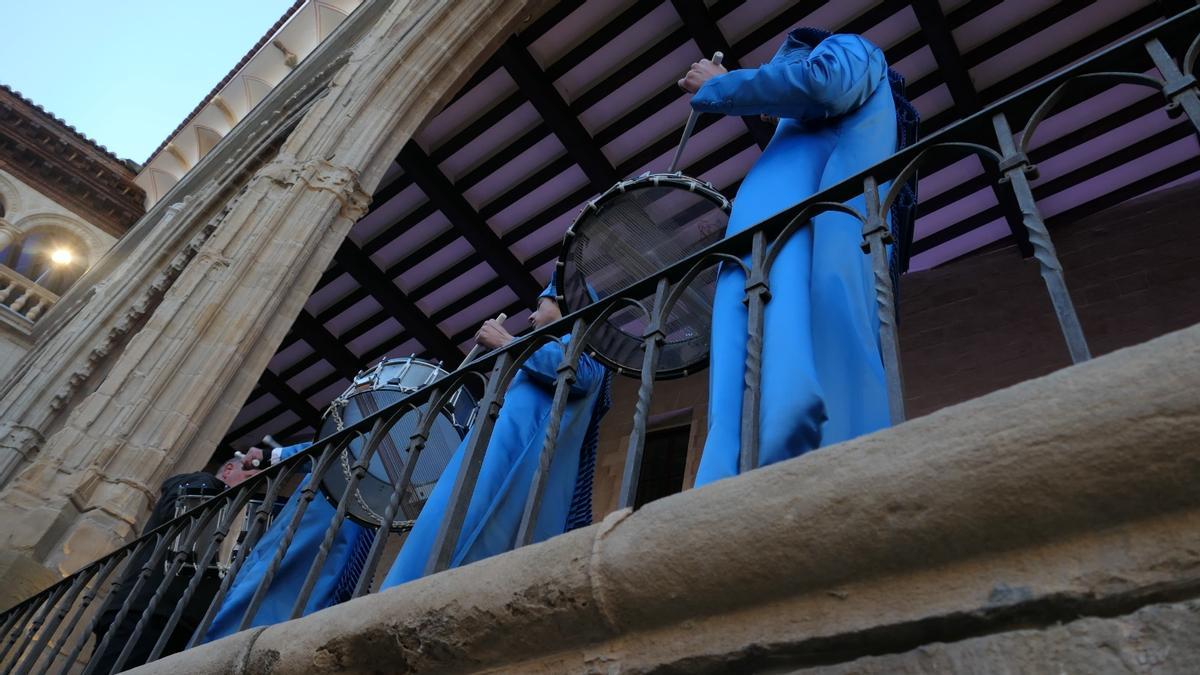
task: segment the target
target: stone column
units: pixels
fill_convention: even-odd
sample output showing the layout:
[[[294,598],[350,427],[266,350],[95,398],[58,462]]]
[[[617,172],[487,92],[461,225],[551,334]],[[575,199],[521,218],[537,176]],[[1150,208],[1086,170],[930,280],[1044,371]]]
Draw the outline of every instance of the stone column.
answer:
[[[0,216],[0,250],[3,250],[20,238],[20,231],[15,228],[10,222]]]
[[[542,1],[494,0],[466,3],[449,0],[386,4],[376,24],[361,38],[324,96],[306,113],[272,162],[258,170],[212,225],[159,302],[90,393],[71,406],[64,422],[0,495],[0,542],[62,572],[73,571],[131,537],[165,476],[200,467],[231,422],[353,222],[366,211],[371,192],[402,145],[504,37],[541,11]]]

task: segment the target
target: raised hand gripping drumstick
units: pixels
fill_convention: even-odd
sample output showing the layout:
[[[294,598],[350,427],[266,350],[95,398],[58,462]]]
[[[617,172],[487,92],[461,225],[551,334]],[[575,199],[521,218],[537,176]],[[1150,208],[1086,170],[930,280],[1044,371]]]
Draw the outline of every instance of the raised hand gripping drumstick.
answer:
[[[461,363],[459,367],[460,368],[464,366],[470,362],[481,353],[484,349],[483,345],[476,343]],[[495,319],[497,322],[502,323],[509,317],[504,313],[500,313]]]
[[[684,129],[680,143],[676,151],[669,167],[666,173],[674,173],[677,169],[684,149],[694,129],[698,116],[699,112],[693,109],[690,113]],[[710,61],[715,65],[721,65],[723,58],[723,53],[718,50]]]
[[[263,437],[262,442],[275,450],[284,447],[279,443],[269,434]],[[244,462],[246,456],[245,453],[236,450],[233,457]],[[258,458],[250,461],[252,468],[259,468],[262,462]]]

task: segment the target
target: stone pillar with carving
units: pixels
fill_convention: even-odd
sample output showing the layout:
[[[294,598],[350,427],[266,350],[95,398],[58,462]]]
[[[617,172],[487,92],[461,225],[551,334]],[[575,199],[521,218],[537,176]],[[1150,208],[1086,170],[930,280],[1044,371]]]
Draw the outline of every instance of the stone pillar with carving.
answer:
[[[12,224],[2,217],[0,217],[0,250],[3,250],[20,238],[20,232]]]
[[[538,14],[548,3],[543,0],[434,1],[418,3],[372,1],[359,8],[372,22],[349,53],[329,61],[341,65],[325,92],[301,118],[272,161],[257,169],[231,199],[220,185],[199,186],[192,204],[178,211],[176,228],[193,236],[174,238],[176,248],[149,251],[140,264],[159,267],[164,289],[133,325],[120,326],[122,312],[136,311],[140,295],[126,292],[129,302],[115,302],[103,294],[105,283],[122,286],[120,277],[96,280],[104,311],[87,310],[97,298],[81,300],[76,316],[63,318],[7,384],[11,388],[0,401],[0,444],[22,445],[19,471],[0,494],[0,544],[59,572],[71,572],[129,539],[146,511],[161,480],[172,473],[200,468],[228,427],[354,221],[366,211],[372,191],[401,147],[505,37]],[[50,367],[53,354],[90,355],[108,339],[111,343],[94,363],[58,368],[39,384],[39,362]],[[65,407],[56,422],[32,401],[58,402]],[[114,273],[147,274],[131,264],[114,265]]]

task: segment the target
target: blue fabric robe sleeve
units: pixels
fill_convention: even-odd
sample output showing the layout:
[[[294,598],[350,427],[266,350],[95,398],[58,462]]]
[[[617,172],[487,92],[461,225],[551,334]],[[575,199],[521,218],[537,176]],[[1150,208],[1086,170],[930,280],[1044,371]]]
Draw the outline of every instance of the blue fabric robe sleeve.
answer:
[[[283,461],[306,449],[312,445],[312,442],[303,442],[301,443],[276,449],[272,451],[271,463],[275,464]],[[311,468],[311,459],[307,463]]]
[[[310,441],[280,448],[281,461],[286,459],[306,449],[312,445]]]
[[[557,369],[564,357],[563,343],[553,342],[544,345],[533,353],[521,366],[522,371],[536,381],[548,387],[554,387],[557,379]],[[599,385],[604,375],[604,368],[588,355],[582,355],[578,362],[575,379],[569,390],[569,398],[576,398],[587,395]]]
[[[777,117],[805,120],[822,119],[842,115],[862,105],[881,83],[886,82],[887,68],[884,56],[880,49],[859,36],[840,34],[827,38],[810,51],[798,50],[778,56],[769,63],[757,68],[740,69],[709,79],[692,98],[691,105],[697,111],[736,115],[768,114]]]

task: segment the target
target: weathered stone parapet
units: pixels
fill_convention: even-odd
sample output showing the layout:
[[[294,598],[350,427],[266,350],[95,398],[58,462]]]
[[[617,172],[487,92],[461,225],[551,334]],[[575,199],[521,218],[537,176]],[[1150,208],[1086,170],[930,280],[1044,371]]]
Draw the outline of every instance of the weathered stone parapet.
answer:
[[[934,642],[957,643],[984,635],[1045,627],[1086,617],[1122,616],[1148,605],[1200,597],[1200,356],[1200,325],[846,443],[611,516],[598,525],[326,610],[299,620],[244,633],[144,666],[140,673],[465,672],[720,672],[777,671],[847,662],[866,656],[903,653]]]
[[[1111,618],[1090,617],[1043,629],[1021,630],[969,639],[954,643],[933,643],[905,653],[863,658],[844,664],[791,671],[795,675],[906,675],[912,673],[952,673],[961,674],[1022,673],[1032,675],[1060,675],[1064,673],[1190,675],[1196,673],[1196,655],[1200,653],[1200,601],[1146,606],[1129,615]]]

